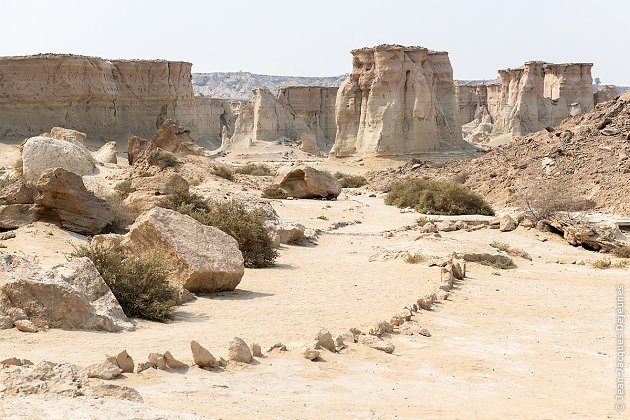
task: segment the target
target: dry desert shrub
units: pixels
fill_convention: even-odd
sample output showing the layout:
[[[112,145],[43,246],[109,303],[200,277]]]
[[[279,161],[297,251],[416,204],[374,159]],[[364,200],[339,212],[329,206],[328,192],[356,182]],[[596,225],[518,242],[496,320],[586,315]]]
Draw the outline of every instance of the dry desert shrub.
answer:
[[[593,209],[596,205],[594,201],[577,196],[565,182],[558,180],[546,180],[535,183],[524,196],[523,201],[528,217],[536,222],[547,219],[553,216],[569,217],[571,212],[585,211]]]
[[[241,174],[247,175],[258,176],[271,176],[275,175],[275,171],[268,166],[263,164],[256,164],[250,163],[236,168],[234,172]]]
[[[630,246],[626,245],[618,248],[613,251],[614,255],[620,258],[630,258]]]
[[[227,180],[232,181],[234,180],[234,173],[228,166],[221,164],[219,164],[215,162],[212,169],[214,175],[215,175]]]
[[[413,253],[415,254],[410,254],[405,257],[405,262],[411,264],[418,264],[423,262],[426,261],[426,257],[419,253]]]
[[[513,248],[506,243],[497,241],[490,242],[490,246],[494,248],[507,253],[508,255],[513,256],[520,257],[525,259],[532,260],[531,256],[523,250],[519,248]]]
[[[175,167],[178,163],[175,155],[170,152],[158,149],[150,152],[147,159],[148,163],[152,166],[157,166],[161,169],[165,169],[169,167]]]
[[[185,190],[180,190],[172,194],[161,203],[162,206],[185,214],[206,225],[215,227],[235,238],[243,255],[245,266],[249,268],[263,268],[273,265],[278,255],[271,238],[264,225],[264,216],[261,212],[247,210],[243,204],[235,200],[220,201],[216,200],[208,200],[198,195]]]
[[[286,199],[289,195],[282,190],[280,188],[277,184],[273,184],[263,189],[261,195],[262,198],[275,199]]]
[[[336,172],[332,175],[341,183],[342,188],[358,188],[363,186],[367,184],[367,181],[365,177],[357,175],[352,175],[340,172]]]
[[[452,182],[429,180],[416,178],[393,182],[385,199],[385,204],[394,205],[400,208],[410,207],[421,213],[429,214],[452,215],[478,214],[483,215],[494,215],[494,211],[483,198],[463,185]]]
[[[129,256],[119,247],[106,248],[96,244],[88,246],[80,246],[72,253],[70,257],[88,257],[94,264],[105,282],[109,287],[127,316],[162,322],[172,318],[175,301],[177,294],[175,289],[167,282],[167,272],[162,258],[156,254],[150,257]]]

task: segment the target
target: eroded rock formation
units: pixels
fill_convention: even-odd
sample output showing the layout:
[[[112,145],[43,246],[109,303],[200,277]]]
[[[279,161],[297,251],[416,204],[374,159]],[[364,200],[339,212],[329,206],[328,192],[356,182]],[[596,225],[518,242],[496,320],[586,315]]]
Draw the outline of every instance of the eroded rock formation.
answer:
[[[499,84],[469,86],[461,86],[457,87],[459,108],[465,135],[485,134],[489,136],[507,135],[512,136],[520,136],[549,127],[557,126],[567,117],[581,114],[592,110],[595,102],[592,88],[591,63],[552,64],[539,61],[531,61],[518,68],[499,70]],[[479,124],[493,124],[490,131],[486,125],[478,128]]]
[[[173,118],[188,126],[197,134],[195,104],[191,81],[191,63],[156,60],[106,60],[95,57],[55,54],[45,54],[32,56],[0,58],[0,137],[21,139],[39,134],[55,126],[69,127],[88,133],[91,138],[103,140],[113,138],[126,140],[129,135],[148,137],[168,118]]]
[[[216,149],[221,146],[223,137],[229,137],[233,136],[236,117],[232,104],[229,100],[199,96],[196,96],[195,102],[197,129],[197,134],[200,144],[204,147],[210,149]]]
[[[302,150],[311,153],[328,152],[334,142],[336,128],[334,113],[337,87],[300,86],[280,87],[275,95],[267,89],[261,88],[253,90],[254,95],[253,99],[242,107],[234,129],[234,134],[228,141],[224,142],[222,149],[228,150],[246,145],[258,141],[269,141],[288,140],[301,143]]]
[[[462,137],[451,67],[447,52],[431,51],[422,47],[406,47],[398,45],[381,45],[376,47],[353,50],[353,71],[340,87],[337,95],[336,112],[337,131],[335,144],[331,152],[336,157],[356,156],[385,156],[410,155],[437,151],[449,148],[465,147]]]

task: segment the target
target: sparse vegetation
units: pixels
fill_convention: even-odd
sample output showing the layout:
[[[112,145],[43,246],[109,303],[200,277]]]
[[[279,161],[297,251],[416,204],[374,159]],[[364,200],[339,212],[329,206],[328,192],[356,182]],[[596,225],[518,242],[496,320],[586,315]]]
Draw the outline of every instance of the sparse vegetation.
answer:
[[[591,263],[594,268],[601,269],[606,269],[611,268],[612,264],[610,258],[602,258]]]
[[[19,179],[23,179],[23,160],[20,158],[14,162],[13,169],[14,167],[15,176]]]
[[[460,184],[464,184],[469,177],[470,176],[469,172],[465,171],[462,171],[453,177],[453,182]]]
[[[172,318],[174,305],[176,297],[176,290],[168,283],[166,269],[162,259],[157,254],[150,257],[128,256],[119,246],[109,249],[99,245],[93,245],[77,247],[70,257],[86,257],[90,258],[118,301],[127,316],[162,322]]]
[[[625,245],[614,250],[613,252],[616,257],[623,258],[630,258],[630,246],[626,245]]]
[[[482,260],[478,261],[478,263],[484,265],[492,267],[496,269],[500,269],[502,270],[515,268],[514,264],[504,260],[498,259],[494,260]]]
[[[340,183],[343,188],[358,188],[363,186],[367,184],[367,181],[365,177],[357,175],[352,175],[340,172],[335,172],[333,175]]]
[[[236,239],[245,261],[245,266],[251,268],[263,268],[273,265],[278,255],[271,238],[264,225],[264,218],[261,212],[247,210],[242,203],[234,200],[219,201],[215,200],[208,200],[198,195],[185,190],[181,190],[174,193],[164,200],[161,205],[192,217],[203,224],[215,227],[230,235]]]
[[[165,169],[169,167],[175,167],[178,163],[175,155],[170,152],[158,149],[150,152],[147,159],[148,163],[152,166],[157,166],[161,169]]]
[[[235,172],[240,174],[256,176],[270,176],[275,175],[275,171],[272,170],[269,166],[262,164],[255,164],[251,163],[239,167],[235,169]]]
[[[285,192],[281,190],[279,186],[275,184],[273,184],[263,189],[261,196],[262,198],[275,199],[286,199],[288,196]]]
[[[419,253],[413,253],[415,254],[410,254],[405,257],[405,262],[411,264],[418,264],[423,262],[426,261],[426,257]]]
[[[115,185],[114,190],[120,198],[124,200],[124,199],[128,197],[129,194],[135,191],[132,187],[132,182],[131,178],[126,180],[122,181]]]
[[[494,241],[490,243],[491,248],[492,247],[506,253],[511,256],[514,256],[530,260],[531,261],[532,259],[530,255],[522,249],[509,247],[509,245],[503,242]]]
[[[581,198],[571,191],[569,187],[565,182],[555,181],[547,181],[535,184],[526,194],[523,201],[527,212],[527,216],[535,222],[547,219],[553,216],[558,215],[565,217],[569,217],[571,212],[592,210],[597,204],[592,200]]]
[[[458,215],[471,214],[494,215],[494,211],[484,199],[463,185],[445,181],[437,181],[415,178],[392,183],[384,202],[389,205],[394,205],[400,208],[411,207],[417,211],[425,214]]]
[[[221,164],[219,164],[215,162],[215,165],[214,165],[212,170],[214,175],[215,175],[227,180],[232,181],[234,180],[234,173],[228,166]]]

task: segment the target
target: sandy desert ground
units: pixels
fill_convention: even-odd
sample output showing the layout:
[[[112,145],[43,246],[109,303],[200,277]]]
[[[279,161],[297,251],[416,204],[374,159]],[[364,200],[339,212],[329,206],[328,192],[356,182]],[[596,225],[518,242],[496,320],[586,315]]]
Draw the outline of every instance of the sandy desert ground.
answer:
[[[384,205],[382,196],[369,197],[367,192],[347,190],[335,201],[301,200],[272,200],[280,219],[323,230],[315,246],[283,245],[275,268],[247,270],[236,291],[199,296],[197,300],[179,307],[174,320],[166,324],[137,320],[137,331],[117,333],[57,330],[28,335],[14,329],[0,331],[0,358],[15,356],[35,361],[71,362],[83,367],[125,349],[139,362],[151,352],[171,351],[175,357],[192,365],[189,340],[197,340],[216,356],[226,357],[229,340],[237,335],[249,343],[260,342],[266,356],[249,365],[229,364],[227,368],[208,371],[193,367],[183,371],[148,370],[139,374],[126,374],[112,382],[138,389],[145,404],[103,399],[0,397],[0,418],[179,418],[276,418],[289,419],[342,417],[361,418],[623,418],[615,409],[615,311],[617,285],[630,286],[628,269],[597,270],[588,264],[601,256],[567,244],[558,236],[520,227],[511,233],[492,230],[441,232],[441,237],[420,237],[415,221],[419,215]],[[392,355],[352,343],[338,354],[326,352],[318,362],[309,362],[296,350],[313,339],[322,326],[337,335],[354,326],[364,331],[416,301],[439,283],[439,267],[405,263],[402,258],[386,258],[402,250],[442,259],[453,252],[487,249],[495,239],[530,253],[532,260],[514,258],[517,268],[504,271],[469,262],[466,279],[459,281],[449,298],[413,318],[431,332],[431,337],[391,334],[396,350]],[[16,252],[48,265],[62,263],[74,245],[86,242],[85,236],[64,232],[52,225],[39,222],[18,231],[1,252]],[[278,341],[288,346],[288,352],[264,351]],[[336,229],[329,228],[337,221],[361,222]],[[328,161],[326,165],[349,171],[347,164]]]

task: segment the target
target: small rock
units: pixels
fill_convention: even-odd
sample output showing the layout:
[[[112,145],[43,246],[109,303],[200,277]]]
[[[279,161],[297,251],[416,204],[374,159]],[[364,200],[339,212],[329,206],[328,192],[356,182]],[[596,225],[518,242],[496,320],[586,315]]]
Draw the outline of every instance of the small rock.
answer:
[[[190,344],[194,363],[201,368],[205,367],[209,367],[214,368],[218,367],[218,363],[212,354],[208,350],[201,346],[198,342],[193,340]]]
[[[313,345],[306,347],[303,353],[304,357],[309,360],[313,361],[319,358],[320,354],[320,351],[315,349]]]
[[[419,334],[420,327],[418,323],[415,321],[408,321],[406,322],[400,326],[400,332],[404,335],[410,335]]]
[[[257,357],[263,357],[261,346],[257,343],[252,343],[251,347],[252,355],[252,356]]]
[[[17,366],[22,366],[22,360],[14,357],[12,357],[0,361],[0,365],[1,365],[10,366],[8,365]]]
[[[468,228],[468,224],[464,221],[459,220],[461,221],[456,221],[454,225],[455,230],[467,230]]]
[[[106,361],[88,366],[81,370],[90,378],[96,378],[100,379],[109,380],[113,379],[119,376],[123,371],[116,365],[108,360]]]
[[[443,290],[439,290],[437,291],[436,292],[436,300],[439,301],[447,300],[450,295],[450,292],[448,291]]]
[[[146,370],[150,369],[154,369],[156,368],[155,364],[152,363],[147,361],[148,362],[142,362],[137,364],[136,369],[136,373],[140,373]]]
[[[119,400],[124,400],[141,403],[144,401],[138,391],[133,388],[125,386],[110,384],[96,384],[88,387],[85,395],[93,398],[98,397],[102,398],[107,397]]]
[[[218,361],[218,365],[221,367],[225,368],[227,366],[228,362],[222,357],[220,357]]]
[[[341,334],[340,335],[341,339],[344,341],[344,345],[346,343],[354,343],[355,341],[355,337],[353,333],[349,331]]]
[[[437,233],[438,231],[438,229],[436,225],[432,222],[427,222],[420,228],[420,232],[423,233]]]
[[[335,347],[336,351],[338,352],[346,347],[343,337],[341,335],[337,335],[334,339]]]
[[[7,316],[0,316],[0,330],[13,328],[14,326],[14,324],[11,318]]]
[[[502,232],[506,232],[515,230],[517,226],[518,226],[516,222],[512,217],[508,215],[504,215],[504,216],[500,218],[499,225],[499,230]]]
[[[384,321],[380,321],[377,325],[370,329],[369,334],[375,336],[380,336],[386,333],[393,333],[394,330],[393,325],[383,320]]]
[[[121,351],[116,357],[116,363],[123,373],[133,373],[134,369],[134,362],[132,357],[128,354],[126,350]]]
[[[174,356],[169,352],[171,351],[166,351],[163,356],[165,361],[168,368],[175,369],[186,368],[189,366],[188,365],[174,358]]]
[[[430,310],[433,303],[435,302],[436,294],[434,293],[435,294],[430,294],[418,299],[417,303],[420,308],[424,310]]]
[[[363,334],[361,330],[358,329],[353,327],[349,330],[353,335],[355,344],[357,341],[359,336]]]
[[[278,342],[268,349],[267,352],[271,352],[276,349],[279,349],[279,351],[287,351],[287,347],[283,344],[279,342]]]
[[[236,337],[229,343],[228,358],[229,361],[244,363],[250,363],[252,359],[252,354],[250,349],[246,342],[238,337]]]
[[[159,353],[150,353],[148,357],[148,361],[152,363],[156,366],[157,369],[162,370],[166,370],[167,366],[166,361],[163,355]]]
[[[331,334],[327,329],[321,329],[316,338],[317,346],[323,348],[332,352],[336,352],[335,344]]]
[[[37,326],[27,319],[22,319],[14,322],[15,327],[18,331],[25,332],[34,333],[38,332],[38,330]]]
[[[424,336],[427,337],[431,337],[431,334],[429,330],[425,328],[421,328],[419,332],[419,334]]]
[[[394,344],[388,341],[383,340],[378,337],[371,335],[361,335],[359,338],[359,343],[368,346],[377,350],[383,351],[389,354],[393,353],[395,349]]]

